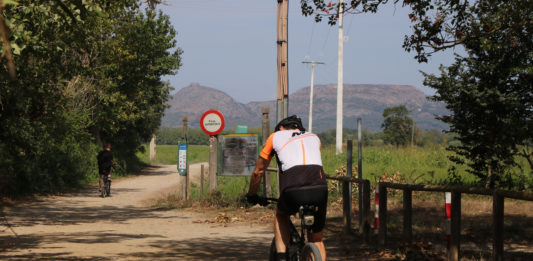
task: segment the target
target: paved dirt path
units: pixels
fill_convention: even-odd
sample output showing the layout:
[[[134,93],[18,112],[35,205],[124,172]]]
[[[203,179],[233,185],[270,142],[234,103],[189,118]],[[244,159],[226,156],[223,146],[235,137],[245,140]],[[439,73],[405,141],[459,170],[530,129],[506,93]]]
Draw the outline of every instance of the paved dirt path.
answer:
[[[6,218],[0,222],[0,260],[265,260],[272,235],[270,222],[264,225],[242,223],[232,224],[207,223],[201,222],[211,217],[189,211],[159,211],[149,207],[146,201],[179,189],[184,179],[178,176],[175,165],[169,166],[159,166],[148,169],[141,175],[112,181],[112,198],[100,198],[95,187],[60,196],[45,197],[33,202],[6,209]],[[198,165],[191,165],[191,173],[196,176],[200,171]]]

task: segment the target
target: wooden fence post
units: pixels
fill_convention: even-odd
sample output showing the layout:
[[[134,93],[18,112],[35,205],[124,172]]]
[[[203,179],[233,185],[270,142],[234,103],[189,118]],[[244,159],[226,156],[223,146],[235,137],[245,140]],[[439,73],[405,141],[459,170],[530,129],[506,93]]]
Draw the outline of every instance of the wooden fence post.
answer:
[[[342,188],[343,194],[342,192],[343,202],[343,213],[344,233],[350,233],[351,229],[351,192],[350,194],[351,183],[347,181],[342,181]]]
[[[381,182],[376,185],[379,187],[379,243],[384,246],[387,242],[387,187],[382,184]]]
[[[496,190],[495,190],[493,194],[493,241],[493,261],[500,261],[504,260],[503,256],[504,256],[504,246],[503,242],[504,228],[504,198],[501,194],[500,196]]]
[[[403,236],[407,244],[410,245],[412,244],[412,190],[405,189],[404,191],[403,189]]]
[[[369,237],[370,231],[370,221],[371,217],[370,210],[370,183],[368,180],[364,180],[362,184],[362,194],[363,199],[362,210],[363,220],[362,225],[359,230],[363,232],[363,235],[365,244],[368,244],[370,239]]]
[[[200,184],[201,182],[200,189],[200,197],[203,197],[204,193],[204,164],[201,164],[201,174],[200,179],[201,177]]]
[[[460,243],[461,221],[461,192],[452,191],[451,198],[452,201],[451,206],[451,229],[450,248],[449,253],[448,260],[457,261],[460,259]]]
[[[262,110],[262,145],[264,146],[265,143],[270,134],[270,128],[269,111],[269,107],[263,107]],[[271,173],[269,172],[265,172],[264,177],[264,188],[263,192],[265,197],[270,197],[271,195]]]
[[[352,203],[352,199],[351,182],[343,181],[343,205],[344,233],[351,233]],[[347,177],[352,178],[352,150],[353,152],[352,140],[347,140]]]

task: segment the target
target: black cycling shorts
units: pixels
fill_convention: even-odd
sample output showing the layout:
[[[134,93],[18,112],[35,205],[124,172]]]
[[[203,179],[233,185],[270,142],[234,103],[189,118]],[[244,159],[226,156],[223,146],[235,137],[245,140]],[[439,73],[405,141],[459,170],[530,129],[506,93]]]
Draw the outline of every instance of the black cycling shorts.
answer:
[[[100,169],[99,172],[100,175],[109,175],[110,171],[111,171],[111,167],[109,168]]]
[[[318,210],[314,216],[315,220],[314,224],[311,228],[311,231],[315,233],[322,231],[325,225],[327,205],[327,201],[328,193],[327,188],[317,188],[313,189],[309,189],[290,191],[283,192],[279,200],[278,204],[278,208],[286,214],[290,215],[294,214],[298,212],[300,206],[305,205],[313,205],[318,206]]]

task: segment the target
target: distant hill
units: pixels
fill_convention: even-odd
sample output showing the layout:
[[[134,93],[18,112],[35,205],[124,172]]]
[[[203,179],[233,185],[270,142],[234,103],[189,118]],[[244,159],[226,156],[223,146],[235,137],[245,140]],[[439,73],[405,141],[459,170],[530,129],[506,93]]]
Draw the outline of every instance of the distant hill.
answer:
[[[398,85],[344,84],[344,102],[343,113],[344,128],[356,129],[358,117],[362,118],[363,128],[375,131],[380,131],[383,120],[382,113],[385,108],[399,105],[403,105],[412,110],[416,110],[415,119],[418,126],[423,129],[446,129],[447,125],[435,119],[433,115],[441,115],[447,113],[444,104],[428,101],[424,93],[413,86]],[[190,127],[199,128],[199,121],[203,112],[209,109],[217,109],[224,115],[226,122],[226,128],[232,128],[239,123],[251,127],[261,127],[261,109],[266,106],[270,108],[271,127],[275,125],[275,101],[250,102],[246,104],[240,103],[225,93],[209,87],[201,86],[197,83],[193,83],[174,94],[172,98],[168,103],[170,107],[165,112],[162,122],[163,127],[174,127],[181,126],[182,116],[188,116]],[[315,85],[314,92],[313,115],[313,132],[319,132],[336,127],[336,114],[337,84]],[[308,123],[309,105],[309,97],[310,87],[305,87],[289,95],[289,115],[295,114],[301,117],[306,127]]]

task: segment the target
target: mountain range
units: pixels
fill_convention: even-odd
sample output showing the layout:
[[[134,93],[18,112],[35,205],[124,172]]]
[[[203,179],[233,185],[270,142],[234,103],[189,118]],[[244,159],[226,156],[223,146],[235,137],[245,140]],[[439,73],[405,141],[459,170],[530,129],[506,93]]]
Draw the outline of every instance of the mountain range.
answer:
[[[446,124],[435,119],[435,115],[448,114],[444,103],[430,101],[424,93],[413,86],[405,85],[365,84],[343,84],[343,128],[356,129],[358,117],[362,119],[363,129],[374,131],[379,131],[383,122],[383,110],[388,107],[403,105],[409,109],[418,127],[422,129],[435,129],[442,130],[448,128]],[[271,127],[275,126],[276,100],[266,101],[255,101],[244,104],[236,101],[226,93],[213,88],[202,86],[198,83],[192,83],[176,92],[168,102],[169,107],[165,111],[161,126],[166,127],[177,127],[182,125],[182,117],[187,115],[189,127],[200,128],[199,122],[203,113],[210,109],[216,109],[224,115],[225,123],[225,129],[233,129],[237,124],[251,127],[260,127],[262,120],[262,107],[269,107]],[[334,128],[336,124],[337,84],[314,85],[313,118],[313,132],[319,132]],[[304,87],[289,95],[289,115],[295,114],[302,118],[305,128],[308,124],[310,87]]]

